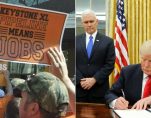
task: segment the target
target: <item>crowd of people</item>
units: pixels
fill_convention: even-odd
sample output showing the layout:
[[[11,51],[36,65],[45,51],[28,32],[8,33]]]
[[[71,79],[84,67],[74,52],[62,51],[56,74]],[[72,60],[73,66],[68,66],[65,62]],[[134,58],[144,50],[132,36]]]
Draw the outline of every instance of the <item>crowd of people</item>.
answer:
[[[40,72],[35,75],[33,75],[29,76],[26,80],[19,78],[13,78],[10,82],[9,76],[9,72],[7,71],[2,71],[7,82],[6,89],[6,93],[2,90],[0,90],[0,94],[1,96],[0,101],[3,109],[0,110],[0,114],[1,118],[32,118],[51,118],[58,118],[65,117],[70,105],[73,115],[75,112],[75,87],[68,75],[68,71],[66,63],[65,58],[61,50],[60,50],[55,47],[56,48],[50,48],[48,52],[48,56],[49,56],[54,65],[60,72],[61,77],[59,78],[53,74],[49,72]]]

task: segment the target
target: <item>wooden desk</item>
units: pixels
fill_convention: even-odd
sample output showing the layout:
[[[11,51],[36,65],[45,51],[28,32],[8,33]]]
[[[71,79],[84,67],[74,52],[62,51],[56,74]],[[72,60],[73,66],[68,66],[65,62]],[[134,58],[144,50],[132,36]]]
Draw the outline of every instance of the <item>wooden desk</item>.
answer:
[[[108,109],[106,105],[102,104],[98,104],[86,103],[76,103],[76,118],[112,118],[110,109]]]

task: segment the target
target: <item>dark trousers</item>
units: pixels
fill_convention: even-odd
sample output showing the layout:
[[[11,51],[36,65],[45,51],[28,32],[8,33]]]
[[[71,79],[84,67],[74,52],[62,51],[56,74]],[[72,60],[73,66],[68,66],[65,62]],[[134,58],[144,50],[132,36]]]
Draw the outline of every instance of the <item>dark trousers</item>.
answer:
[[[89,103],[96,103],[105,104],[105,99],[102,97],[91,97],[88,96],[84,97],[76,97],[76,102],[80,102]]]

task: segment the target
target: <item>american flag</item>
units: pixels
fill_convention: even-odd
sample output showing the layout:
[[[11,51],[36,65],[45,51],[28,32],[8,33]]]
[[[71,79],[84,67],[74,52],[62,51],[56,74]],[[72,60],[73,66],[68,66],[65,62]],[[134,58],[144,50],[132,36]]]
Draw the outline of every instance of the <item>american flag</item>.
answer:
[[[122,67],[129,65],[128,51],[127,40],[126,25],[126,20],[124,14],[124,0],[117,0],[117,11],[116,16],[115,31],[115,38],[114,42],[115,48],[116,57],[115,64],[115,71],[114,69],[115,73],[114,76],[117,81],[118,78]]]

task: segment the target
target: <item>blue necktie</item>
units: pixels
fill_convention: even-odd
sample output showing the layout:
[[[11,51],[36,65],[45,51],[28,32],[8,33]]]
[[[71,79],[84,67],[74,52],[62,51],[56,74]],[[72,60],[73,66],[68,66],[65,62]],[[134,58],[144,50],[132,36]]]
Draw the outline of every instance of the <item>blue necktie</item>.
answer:
[[[88,58],[90,58],[91,53],[93,45],[93,37],[91,36],[90,35],[89,40],[87,47],[87,50]]]

